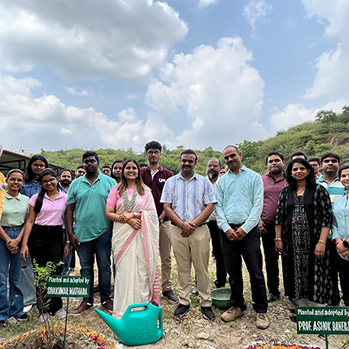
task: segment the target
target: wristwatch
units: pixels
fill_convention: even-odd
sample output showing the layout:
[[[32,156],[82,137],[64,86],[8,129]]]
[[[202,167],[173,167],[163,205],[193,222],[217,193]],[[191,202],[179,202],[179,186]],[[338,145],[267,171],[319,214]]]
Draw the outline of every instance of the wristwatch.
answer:
[[[349,248],[349,244],[347,240],[343,240],[343,246],[347,248]]]
[[[133,212],[134,218],[137,218],[138,214],[137,212]]]
[[[159,223],[161,224],[165,221],[163,219],[159,218]]]

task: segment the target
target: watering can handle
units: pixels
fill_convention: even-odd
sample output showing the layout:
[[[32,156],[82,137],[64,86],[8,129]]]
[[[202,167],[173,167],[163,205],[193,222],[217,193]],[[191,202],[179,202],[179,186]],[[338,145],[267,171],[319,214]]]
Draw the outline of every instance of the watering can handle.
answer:
[[[127,311],[126,309],[125,313],[129,313],[131,312],[133,308],[142,308],[142,307],[146,308],[152,303],[148,302],[144,302],[142,303],[132,304],[128,306]]]

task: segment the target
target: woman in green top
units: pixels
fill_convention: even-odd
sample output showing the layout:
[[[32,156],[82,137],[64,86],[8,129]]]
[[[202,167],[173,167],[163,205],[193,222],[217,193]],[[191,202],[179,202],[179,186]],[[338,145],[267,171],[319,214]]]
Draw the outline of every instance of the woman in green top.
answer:
[[[29,198],[19,193],[24,181],[24,175],[21,170],[15,169],[8,173],[6,181],[8,185],[8,189],[5,195],[2,216],[0,222],[0,254],[1,258],[0,269],[0,327],[4,327],[8,318],[13,317],[17,320],[26,320],[29,316],[23,312],[23,294],[20,285],[20,281],[22,264],[22,260],[19,251],[21,247],[21,243],[23,232],[23,227],[28,211],[28,202]],[[9,278],[9,298],[7,295],[8,293],[7,282]]]

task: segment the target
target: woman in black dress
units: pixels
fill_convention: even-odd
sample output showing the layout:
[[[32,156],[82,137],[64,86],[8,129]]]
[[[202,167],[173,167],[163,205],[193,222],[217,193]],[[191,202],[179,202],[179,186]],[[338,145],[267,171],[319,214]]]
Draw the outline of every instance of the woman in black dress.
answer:
[[[289,186],[284,188],[280,194],[276,217],[276,251],[282,254],[285,295],[298,306],[308,306],[308,300],[320,304],[330,303],[332,288],[329,260],[329,248],[327,239],[332,223],[332,213],[330,197],[326,189],[320,185],[316,184],[313,168],[306,160],[298,158],[290,162],[286,171],[286,178]]]

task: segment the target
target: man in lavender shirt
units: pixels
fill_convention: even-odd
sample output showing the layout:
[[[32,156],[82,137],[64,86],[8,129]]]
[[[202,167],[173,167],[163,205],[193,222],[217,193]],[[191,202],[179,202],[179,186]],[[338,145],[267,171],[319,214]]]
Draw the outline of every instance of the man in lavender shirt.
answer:
[[[282,154],[276,151],[268,153],[266,160],[268,171],[269,172],[262,176],[264,188],[264,194],[263,209],[260,222],[259,222],[258,226],[262,233],[262,238],[267,276],[267,284],[269,292],[267,296],[268,302],[272,302],[280,298],[279,283],[279,269],[278,264],[279,256],[275,249],[275,219],[278,201],[281,190],[287,185],[286,179],[284,175],[284,158]]]

